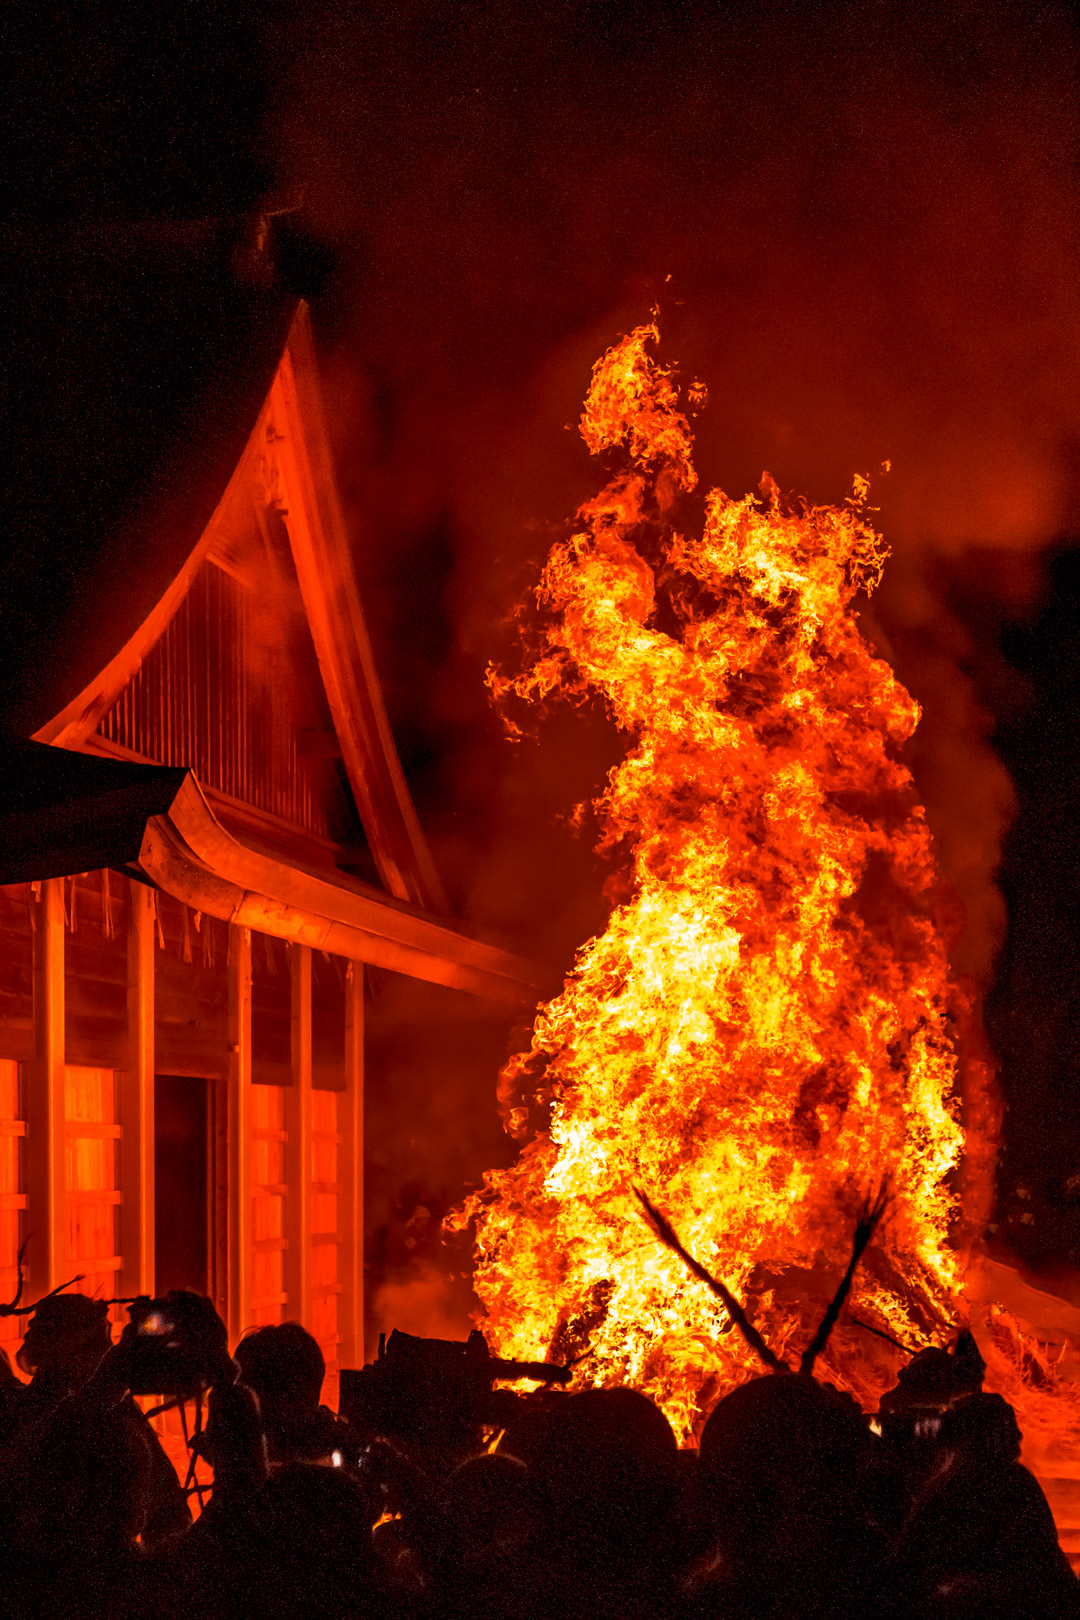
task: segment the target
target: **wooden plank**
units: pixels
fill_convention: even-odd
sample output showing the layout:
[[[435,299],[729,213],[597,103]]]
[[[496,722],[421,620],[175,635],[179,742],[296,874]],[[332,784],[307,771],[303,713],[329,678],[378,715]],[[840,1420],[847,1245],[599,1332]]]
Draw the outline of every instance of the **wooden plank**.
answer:
[[[259,1326],[282,1321],[281,1310],[269,1303],[285,1290],[284,1252],[287,1246],[286,1222],[286,1197],[288,1190],[286,1163],[288,1133],[285,1129],[288,1087],[256,1082],[253,1058],[252,1093],[252,1249],[253,1257],[252,1285],[253,1295],[251,1324]],[[286,998],[286,1028],[290,1028],[289,1002]],[[255,1010],[253,988],[253,1024]]]
[[[27,1065],[26,1127],[27,1230],[34,1233],[27,1255],[29,1298],[50,1291],[65,1281],[67,1221],[65,1177],[65,1039],[64,976],[65,925],[62,878],[43,882],[36,908],[33,965],[34,1011],[34,1056]]]
[[[364,976],[361,964],[349,963],[346,980],[346,1086],[338,1101],[338,1125],[342,1139],[339,1151],[339,1180],[342,1186],[338,1208],[340,1243],[338,1261],[342,1296],[339,1301],[340,1365],[359,1368],[364,1362]]]
[[[155,948],[156,930],[153,893],[143,885],[131,882],[129,902],[127,1009],[128,1042],[127,1062],[119,1077],[120,1104],[123,1133],[120,1160],[124,1198],[120,1218],[120,1247],[124,1262],[122,1288],[124,1295],[154,1294],[155,1282],[154,1084],[155,1066]]]
[[[311,948],[295,944],[289,948],[292,1041],[291,1046],[292,1083],[285,1093],[287,1141],[286,1150],[286,1180],[289,1189],[286,1204],[286,1219],[289,1244],[285,1274],[289,1317],[311,1328],[311,1278],[310,1255],[311,1219],[310,1185],[311,1181],[312,1041]]]
[[[111,1068],[69,1064],[65,1065],[66,1208],[68,1274],[81,1273],[80,1291],[89,1294],[116,1292],[114,1274],[122,1269],[118,1240],[118,1215],[123,1196],[116,1185],[117,1167],[116,1139],[105,1129],[115,1125],[118,1102],[117,1072]]]
[[[228,1012],[229,1054],[228,1098],[228,1240],[227,1319],[231,1342],[235,1342],[251,1322],[252,1230],[251,1154],[252,1142],[251,1025],[251,933],[247,928],[236,928],[231,933],[228,972],[229,997]]]

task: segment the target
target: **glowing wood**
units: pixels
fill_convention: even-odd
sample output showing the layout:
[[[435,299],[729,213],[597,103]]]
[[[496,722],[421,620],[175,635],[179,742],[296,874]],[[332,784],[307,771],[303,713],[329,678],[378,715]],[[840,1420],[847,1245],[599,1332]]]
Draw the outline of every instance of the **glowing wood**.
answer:
[[[66,1228],[64,1106],[64,914],[62,878],[42,883],[39,900],[35,904],[34,963],[34,1056],[27,1065],[26,1154],[27,1227],[34,1235],[27,1255],[29,1283],[35,1296],[50,1291],[65,1280],[65,1232]]]
[[[529,962],[457,931],[348,880],[330,881],[240,842],[218,822],[193,776],[186,777],[167,814],[150,818],[139,855],[139,868],[159,886],[198,911],[281,938],[514,1005],[536,1002],[540,971]]]
[[[125,1130],[121,1150],[121,1185],[125,1193],[120,1213],[120,1247],[123,1258],[122,1294],[153,1294],[155,1257],[154,1108],[154,1077],[155,927],[153,895],[143,884],[130,883],[130,920],[128,942],[128,1062],[120,1077],[120,1108]]]
[[[312,1168],[311,1117],[312,1092],[311,1043],[311,948],[294,944],[289,953],[292,1018],[292,1083],[285,1093],[288,1138],[285,1180],[288,1185],[286,1220],[288,1240],[285,1273],[289,1318],[311,1327],[311,1190]]]
[[[251,938],[249,929],[240,926],[230,936],[229,987],[229,1048],[227,1158],[228,1172],[228,1324],[231,1341],[235,1341],[251,1323],[253,1237],[252,1184],[251,1156],[253,1117],[251,1074]]]
[[[338,1257],[342,1290],[339,1321],[341,1365],[357,1367],[364,1363],[364,1338],[363,1237],[364,1231],[364,971],[360,963],[349,963],[346,985],[346,1026],[345,1091],[340,1097],[338,1120],[342,1140],[339,1161],[340,1200],[339,1205],[339,1228],[342,1239]]]

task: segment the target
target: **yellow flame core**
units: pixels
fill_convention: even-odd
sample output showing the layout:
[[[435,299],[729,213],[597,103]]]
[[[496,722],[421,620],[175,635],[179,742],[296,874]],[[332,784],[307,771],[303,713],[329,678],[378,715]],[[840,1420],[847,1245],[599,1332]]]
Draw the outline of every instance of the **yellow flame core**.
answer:
[[[932,918],[936,875],[927,824],[900,750],[919,720],[919,707],[858,633],[852,598],[875,587],[887,552],[869,520],[863,479],[844,507],[791,507],[766,478],[762,498],[708,494],[701,538],[675,534],[665,520],[677,493],[695,488],[691,434],[670,376],[645,351],[659,333],[645,325],[614,347],[595,367],[581,430],[594,453],[622,446],[629,466],[579,512],[580,530],[550,553],[537,594],[547,617],[546,648],[524,675],[492,684],[525,699],[598,693],[632,743],[598,803],[606,847],[630,853],[630,897],[581,951],[561,994],[539,1011],[530,1051],[511,1061],[502,1084],[529,1099],[515,1114],[519,1126],[538,1097],[551,1114],[510,1169],[492,1172],[465,1212],[476,1217],[476,1283],[494,1352],[502,1356],[579,1355],[579,1383],[630,1383],[654,1398],[685,1437],[720,1390],[744,1379],[754,1364],[719,1303],[646,1229],[630,1189],[639,1184],[670,1217],[690,1251],[742,1298],[777,1354],[801,1352],[844,1267],[860,1202],[886,1172],[892,1179],[891,1211],[854,1286],[855,1313],[914,1346],[941,1329],[960,1283],[947,1236],[953,1204],[947,1181],[962,1153],[946,950]],[[865,1337],[854,1360],[850,1325],[826,1352],[827,1374],[865,1399],[893,1382],[889,1352]]]

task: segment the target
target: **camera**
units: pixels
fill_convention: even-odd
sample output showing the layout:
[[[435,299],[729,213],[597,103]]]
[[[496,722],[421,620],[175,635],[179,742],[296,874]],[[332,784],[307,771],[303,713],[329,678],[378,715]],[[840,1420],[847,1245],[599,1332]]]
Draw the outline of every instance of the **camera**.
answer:
[[[161,1298],[139,1297],[129,1305],[129,1323],[120,1342],[128,1344],[129,1358],[128,1386],[132,1394],[191,1399],[221,1380],[223,1368],[227,1368],[230,1382],[236,1371],[228,1359],[227,1330],[208,1299],[187,1290],[173,1290]]]
[[[502,1360],[491,1356],[482,1334],[476,1329],[465,1342],[416,1337],[395,1329],[388,1339],[381,1334],[377,1361],[360,1369],[340,1369],[340,1415],[365,1438],[376,1434],[396,1436],[414,1444],[474,1448],[482,1425],[504,1423],[508,1412],[522,1397],[495,1391],[496,1381],[530,1379],[548,1387],[568,1383],[573,1369],[553,1364]]]

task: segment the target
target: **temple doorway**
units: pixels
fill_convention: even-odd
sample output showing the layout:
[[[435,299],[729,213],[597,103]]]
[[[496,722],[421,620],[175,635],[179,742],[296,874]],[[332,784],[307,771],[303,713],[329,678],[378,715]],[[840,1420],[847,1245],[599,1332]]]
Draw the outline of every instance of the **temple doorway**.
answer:
[[[155,1076],[155,1282],[158,1295],[175,1288],[189,1288],[201,1293],[209,1293],[208,1177],[210,1116],[208,1091],[211,1083],[200,1078],[161,1074]]]

